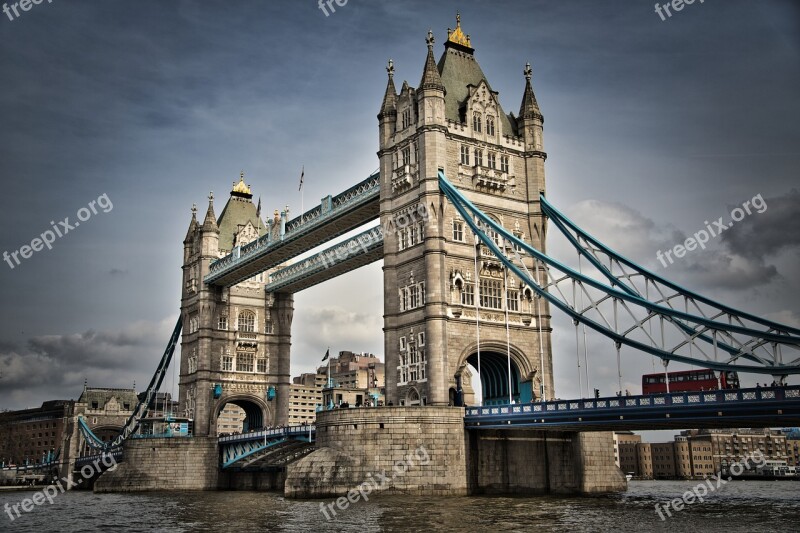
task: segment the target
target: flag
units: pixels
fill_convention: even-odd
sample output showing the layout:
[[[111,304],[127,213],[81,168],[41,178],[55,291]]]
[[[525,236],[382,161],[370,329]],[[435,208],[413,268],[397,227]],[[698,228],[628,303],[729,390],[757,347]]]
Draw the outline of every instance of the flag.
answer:
[[[297,190],[302,190],[304,179],[304,166],[302,167],[299,185],[299,189]]]
[[[329,347],[328,350],[327,350],[325,355],[322,360],[322,361],[326,361],[329,357]]]

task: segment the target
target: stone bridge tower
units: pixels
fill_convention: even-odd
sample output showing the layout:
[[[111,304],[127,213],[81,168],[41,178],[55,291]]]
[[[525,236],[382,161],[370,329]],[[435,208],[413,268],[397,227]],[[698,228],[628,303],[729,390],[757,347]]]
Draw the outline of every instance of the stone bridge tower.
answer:
[[[290,376],[289,355],[293,309],[293,295],[265,294],[264,285],[269,276],[266,272],[230,287],[208,286],[202,281],[209,271],[209,264],[270,231],[278,233],[288,214],[275,212],[275,219],[266,223],[261,220],[260,207],[253,204],[250,187],[244,183],[243,173],[238,183],[234,183],[230,196],[218,219],[215,215],[212,193],[204,220],[199,225],[193,208],[192,218],[184,244],[183,278],[181,308],[183,323],[180,364],[179,396],[181,415],[193,418],[195,436],[214,436],[218,433],[217,420],[221,410],[229,403],[240,406],[245,414],[244,429],[255,429],[268,425],[285,424],[288,418],[288,403]]]
[[[474,234],[439,190],[437,174],[441,167],[450,181],[475,204],[510,231],[544,252],[545,221],[539,206],[539,194],[545,190],[543,136],[543,118],[532,89],[530,65],[524,69],[525,85],[519,115],[507,114],[476,60],[470,38],[462,32],[459,16],[455,30],[450,30],[438,65],[434,58],[434,37],[430,31],[427,40],[428,49],[420,84],[416,90],[404,81],[398,95],[394,83],[394,64],[389,61],[387,87],[379,115],[381,190],[381,221],[384,228],[397,228],[384,234],[384,316],[387,400],[397,405],[460,405],[463,399],[461,378],[467,364],[480,370],[484,404],[529,401],[540,396],[553,397],[553,387],[549,307],[510,274],[505,282],[505,269],[483,245],[476,247]],[[521,259],[534,275],[538,273],[531,258],[521,254]],[[508,353],[511,360],[511,390],[509,395]],[[509,316],[508,343],[505,318],[506,308]]]

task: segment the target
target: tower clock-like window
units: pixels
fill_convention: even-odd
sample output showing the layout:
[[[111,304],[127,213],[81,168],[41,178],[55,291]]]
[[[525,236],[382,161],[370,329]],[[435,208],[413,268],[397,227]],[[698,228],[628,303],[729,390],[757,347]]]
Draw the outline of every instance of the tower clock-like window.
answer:
[[[236,360],[236,368],[237,372],[248,372],[252,373],[254,369],[254,354],[250,353],[241,353],[237,353]]]
[[[250,311],[244,311],[239,314],[238,319],[238,330],[242,332],[255,332],[255,314]]]
[[[496,309],[502,309],[502,297],[503,295],[502,282],[498,280],[482,278],[480,281],[480,306],[485,308]]]

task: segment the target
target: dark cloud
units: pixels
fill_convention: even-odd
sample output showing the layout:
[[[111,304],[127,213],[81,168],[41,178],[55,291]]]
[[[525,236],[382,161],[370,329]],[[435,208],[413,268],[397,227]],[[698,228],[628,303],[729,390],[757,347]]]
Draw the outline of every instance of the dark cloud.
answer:
[[[760,312],[797,316],[800,291],[796,263],[787,258],[797,244],[785,192],[796,185],[800,140],[800,68],[796,2],[733,0],[692,6],[664,23],[647,3],[586,0],[487,3],[404,1],[350,2],[328,18],[312,2],[243,0],[235,4],[192,0],[45,3],[15,21],[0,20],[0,152],[4,189],[0,221],[0,250],[14,251],[50,225],[106,192],[114,202],[114,210],[64,237],[14,270],[0,266],[0,351],[6,388],[11,371],[21,384],[4,401],[11,407],[78,393],[85,375],[102,385],[127,384],[133,375],[148,376],[154,364],[141,354],[161,352],[170,328],[122,326],[139,322],[152,324],[179,311],[182,245],[193,202],[202,208],[210,189],[220,198],[243,167],[266,212],[288,205],[298,213],[297,175],[305,164],[305,207],[366,177],[377,165],[377,113],[386,84],[385,61],[394,58],[397,78],[419,81],[426,51],[424,39],[429,27],[435,32],[437,55],[457,9],[476,49],[477,58],[507,112],[518,109],[524,85],[522,66],[533,63],[535,92],[545,118],[548,197],[559,206],[578,206],[576,220],[627,256],[658,270],[655,251],[676,245],[701,226],[710,213],[762,191],[770,206],[766,214],[750,217],[704,252],[661,271],[700,292],[720,293],[733,304]],[[381,265],[374,265],[296,296],[292,374],[312,370],[326,349],[383,351]]]
[[[794,189],[780,196],[764,198],[760,195],[750,202],[759,207],[760,212],[751,207],[751,213],[735,224],[722,234],[721,238],[731,252],[743,256],[757,257],[774,256],[785,250],[797,248],[800,244],[800,191]],[[741,206],[729,206],[731,210],[736,209],[741,209]]]
[[[17,348],[7,345],[0,347],[0,382],[4,391],[8,396],[6,402],[13,399],[26,405],[34,405],[45,399],[56,398],[78,398],[85,379],[93,386],[120,387],[131,387],[134,380],[142,386],[148,382],[162,354],[170,333],[170,327],[167,320],[159,323],[138,322],[119,331],[103,332],[90,331],[80,334],[39,336],[29,339],[27,348]]]

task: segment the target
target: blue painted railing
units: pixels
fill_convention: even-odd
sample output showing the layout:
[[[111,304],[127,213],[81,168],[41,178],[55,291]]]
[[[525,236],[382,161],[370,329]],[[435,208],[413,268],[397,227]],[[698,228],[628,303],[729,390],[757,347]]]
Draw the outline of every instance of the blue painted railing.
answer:
[[[258,430],[240,434],[223,436],[219,437],[219,443],[224,444],[236,442],[241,442],[253,440],[264,440],[265,436],[268,439],[280,437],[287,437],[308,436],[310,431],[313,440],[316,428],[314,424],[307,424],[303,425],[292,426],[281,428]]]
[[[293,240],[307,233],[320,225],[336,218],[343,213],[379,197],[380,191],[380,172],[375,172],[360,183],[333,197],[326,197],[320,205],[285,223],[285,231],[278,237],[272,236],[270,232],[256,240],[211,263],[209,267],[209,274],[204,278],[204,283],[211,283],[220,277],[232,271],[240,264],[249,262],[283,243]]]
[[[271,274],[269,281],[265,288],[266,292],[271,292],[324,271],[340,262],[369,253],[383,246],[383,234],[381,226],[377,226],[355,236],[305,259]]]
[[[556,400],[526,404],[503,405],[482,407],[467,407],[465,411],[465,425],[470,426],[485,425],[485,423],[515,423],[528,421],[545,423],[549,420],[569,418],[574,421],[586,423],[601,421],[603,413],[607,413],[610,421],[623,420],[627,413],[640,415],[652,411],[662,411],[667,407],[673,408],[674,416],[680,416],[680,409],[702,406],[724,407],[727,412],[739,406],[782,404],[789,404],[800,407],[800,386],[793,386],[737,389],[666,393],[635,396],[626,396],[591,399]]]

